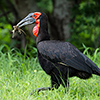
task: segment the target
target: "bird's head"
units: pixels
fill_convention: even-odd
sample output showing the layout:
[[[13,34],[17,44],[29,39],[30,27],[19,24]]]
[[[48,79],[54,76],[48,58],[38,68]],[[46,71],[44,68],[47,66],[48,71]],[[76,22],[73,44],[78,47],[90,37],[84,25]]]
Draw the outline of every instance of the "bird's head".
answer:
[[[40,12],[34,12],[36,13],[31,13],[29,14],[17,24],[17,27],[22,28],[20,27],[25,26],[30,24],[34,24],[35,22],[36,25],[33,29],[33,33],[37,38],[39,31],[40,23],[40,19],[42,15],[42,13]]]

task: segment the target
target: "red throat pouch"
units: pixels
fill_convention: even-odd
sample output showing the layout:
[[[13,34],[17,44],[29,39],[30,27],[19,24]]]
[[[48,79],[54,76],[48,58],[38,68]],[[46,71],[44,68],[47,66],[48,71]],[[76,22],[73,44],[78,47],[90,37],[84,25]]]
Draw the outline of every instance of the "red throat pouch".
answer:
[[[35,36],[36,38],[38,36],[40,24],[40,19],[38,19],[35,23],[36,25],[33,29],[33,33]]]

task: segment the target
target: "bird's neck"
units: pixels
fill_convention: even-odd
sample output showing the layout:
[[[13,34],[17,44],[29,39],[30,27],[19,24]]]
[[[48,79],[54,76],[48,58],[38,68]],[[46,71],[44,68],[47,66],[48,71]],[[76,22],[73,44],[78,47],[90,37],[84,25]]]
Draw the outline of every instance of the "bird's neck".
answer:
[[[36,42],[37,44],[42,41],[49,40],[50,40],[50,37],[48,31],[48,27],[47,23],[41,23],[39,29],[39,33],[36,39]]]

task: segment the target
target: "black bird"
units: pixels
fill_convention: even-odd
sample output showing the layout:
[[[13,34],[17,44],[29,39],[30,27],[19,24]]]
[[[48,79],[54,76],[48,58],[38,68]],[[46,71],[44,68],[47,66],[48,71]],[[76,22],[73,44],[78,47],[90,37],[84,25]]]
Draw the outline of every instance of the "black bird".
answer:
[[[55,88],[57,89],[62,83],[62,86],[66,87],[69,82],[68,81],[68,77],[71,77],[76,76],[82,79],[87,79],[91,77],[93,73],[100,76],[100,69],[87,57],[83,54],[74,46],[71,43],[67,42],[63,42],[54,40],[50,40],[50,37],[48,33],[48,25],[47,18],[46,14],[39,12],[33,12],[35,13],[31,13],[22,20],[17,24],[17,28],[18,26],[19,28],[26,25],[35,23],[36,25],[33,29],[33,33],[37,38],[36,37],[37,50],[37,54],[39,62],[42,68],[47,74],[51,76],[51,87],[47,87],[39,88],[37,89],[38,93],[39,91],[48,89],[50,90]],[[35,90],[30,94],[32,94],[37,90]]]

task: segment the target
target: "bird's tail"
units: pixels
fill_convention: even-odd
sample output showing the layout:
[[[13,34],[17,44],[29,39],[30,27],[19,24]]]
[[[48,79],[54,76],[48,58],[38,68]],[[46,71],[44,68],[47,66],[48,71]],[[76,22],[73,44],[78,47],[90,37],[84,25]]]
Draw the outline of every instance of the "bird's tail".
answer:
[[[93,74],[100,76],[100,69],[99,69],[95,71],[94,70]]]

